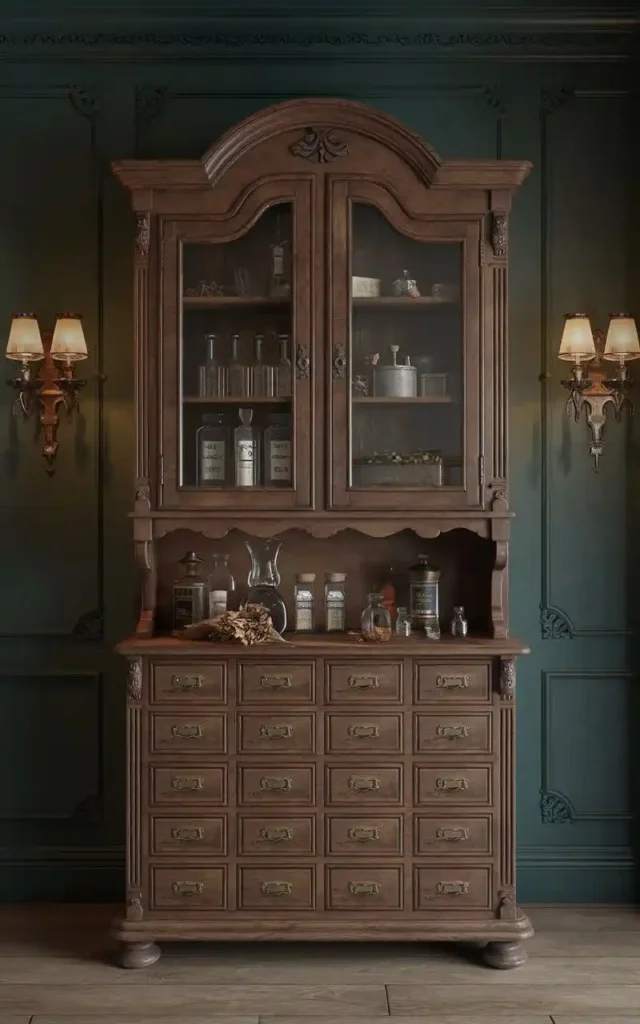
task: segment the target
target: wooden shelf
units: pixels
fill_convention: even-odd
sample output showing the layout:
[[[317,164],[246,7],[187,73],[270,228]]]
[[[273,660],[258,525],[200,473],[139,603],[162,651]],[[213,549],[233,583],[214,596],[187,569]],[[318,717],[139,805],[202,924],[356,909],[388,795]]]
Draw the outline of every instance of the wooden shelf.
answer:
[[[276,404],[291,403],[292,399],[291,396],[286,397],[248,396],[228,396],[220,397],[198,396],[184,396],[182,400],[184,404],[219,404],[241,406],[260,404]]]
[[[449,396],[424,396],[410,397],[364,396],[352,398],[352,404],[393,405],[440,404],[451,404],[454,400]]]
[[[182,301],[184,308],[203,309],[223,309],[227,308],[240,309],[244,308],[277,309],[285,309],[291,305],[291,299],[283,299],[264,297],[236,296],[183,296]]]
[[[408,311],[418,311],[427,307],[450,306],[456,305],[456,301],[432,296],[422,296],[415,298],[388,296],[380,297],[352,297],[352,303],[354,307],[364,307],[374,309],[383,309],[387,308],[402,309]]]

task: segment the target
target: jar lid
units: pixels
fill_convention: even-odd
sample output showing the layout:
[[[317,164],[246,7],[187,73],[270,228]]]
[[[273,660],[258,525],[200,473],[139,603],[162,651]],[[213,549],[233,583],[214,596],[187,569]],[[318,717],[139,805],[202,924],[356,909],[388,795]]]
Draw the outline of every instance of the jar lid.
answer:
[[[347,574],[343,573],[327,572],[329,573],[325,573],[325,582],[338,583],[346,581]]]
[[[294,580],[298,583],[313,583],[316,578],[316,573],[297,573]]]

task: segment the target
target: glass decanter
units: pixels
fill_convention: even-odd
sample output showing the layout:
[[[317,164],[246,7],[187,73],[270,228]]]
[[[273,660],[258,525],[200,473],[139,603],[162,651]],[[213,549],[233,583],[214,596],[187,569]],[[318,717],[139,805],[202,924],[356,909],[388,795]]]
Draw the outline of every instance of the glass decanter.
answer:
[[[361,615],[361,634],[366,639],[376,641],[385,641],[391,639],[392,631],[391,617],[389,612],[382,602],[382,593],[370,593],[368,597],[368,604]]]
[[[277,559],[282,543],[274,539],[260,540],[253,539],[245,543],[251,559],[251,567],[248,577],[248,589],[247,602],[262,605],[268,609],[275,630],[279,633],[283,633],[287,625],[287,610],[286,605],[278,590],[281,580],[277,565]]]

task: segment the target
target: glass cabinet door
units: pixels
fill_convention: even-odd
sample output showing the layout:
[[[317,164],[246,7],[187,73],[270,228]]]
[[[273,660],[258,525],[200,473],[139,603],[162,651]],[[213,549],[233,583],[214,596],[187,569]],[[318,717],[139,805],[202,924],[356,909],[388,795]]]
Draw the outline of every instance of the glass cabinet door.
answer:
[[[333,186],[332,318],[333,347],[331,428],[332,436],[331,504],[335,508],[389,509],[468,506],[480,504],[479,302],[478,225],[448,221],[413,220],[379,186],[370,186],[369,194],[360,196],[361,185],[344,182]]]
[[[163,505],[264,510],[311,506],[311,491],[309,411],[310,403],[309,244],[304,231],[305,195],[298,200],[278,201],[244,213],[248,223],[172,222],[165,226],[163,357]]]

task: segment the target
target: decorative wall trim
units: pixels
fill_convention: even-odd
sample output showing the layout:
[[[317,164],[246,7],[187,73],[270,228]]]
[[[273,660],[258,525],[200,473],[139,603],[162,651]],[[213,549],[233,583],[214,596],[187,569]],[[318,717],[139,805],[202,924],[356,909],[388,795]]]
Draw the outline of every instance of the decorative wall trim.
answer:
[[[575,822],[575,812],[568,798],[562,793],[555,791],[549,791],[541,790],[540,797],[540,810],[542,822],[546,824],[571,823]]]

